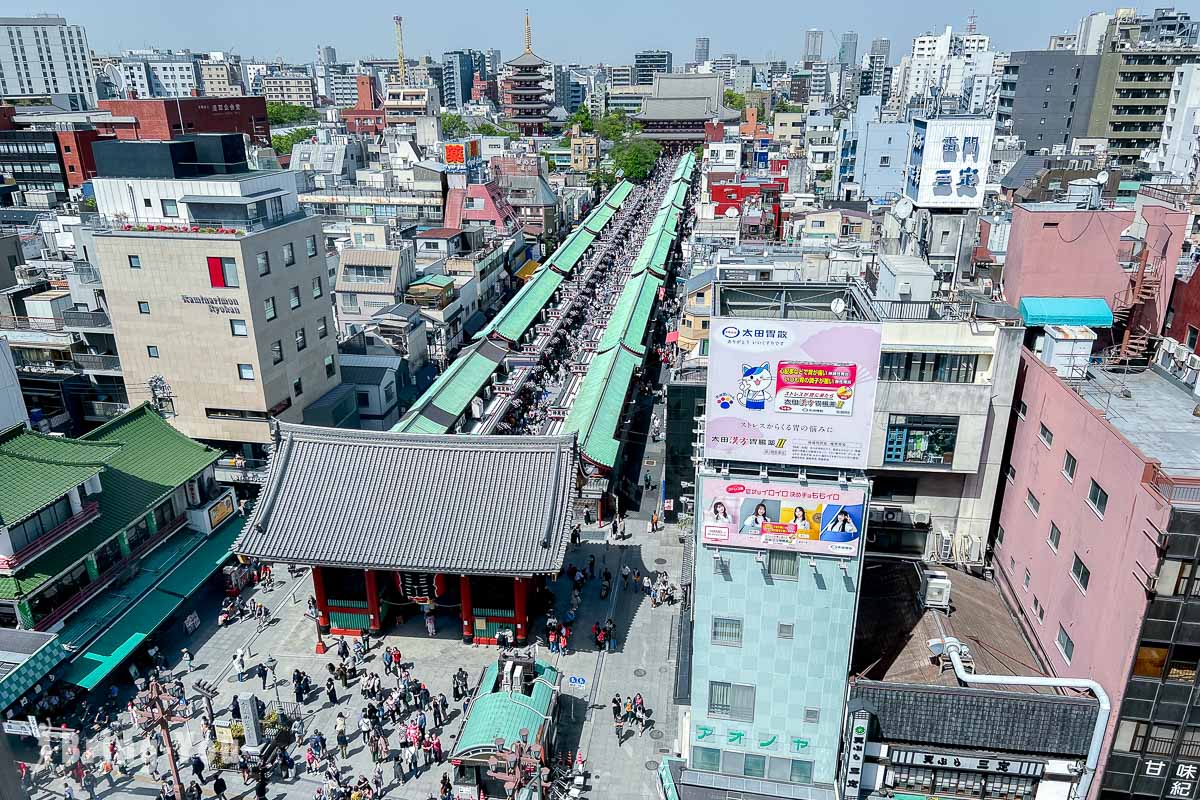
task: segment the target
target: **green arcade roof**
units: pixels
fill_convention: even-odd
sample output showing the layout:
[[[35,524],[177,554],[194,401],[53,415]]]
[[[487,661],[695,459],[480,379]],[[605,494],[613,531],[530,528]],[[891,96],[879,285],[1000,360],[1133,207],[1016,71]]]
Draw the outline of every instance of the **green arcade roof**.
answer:
[[[1099,298],[1026,297],[1020,300],[1019,309],[1022,320],[1026,325],[1074,325],[1096,327],[1112,327],[1114,320],[1112,312],[1106,300]]]
[[[564,276],[555,270],[542,269],[528,282],[521,289],[492,322],[480,334],[485,334],[493,330],[508,341],[515,342],[521,338],[551,298],[554,292],[564,280]]]
[[[597,352],[603,352],[622,344],[631,351],[640,356],[646,352],[642,343],[657,294],[662,281],[650,272],[644,272],[629,279],[611,312],[608,324],[597,346]]]
[[[533,738],[546,721],[549,714],[559,678],[559,671],[545,661],[537,660],[534,668],[538,678],[533,685],[530,695],[517,697],[494,688],[498,682],[498,665],[494,663],[487,667],[483,676],[479,696],[472,702],[460,735],[450,755],[451,758],[478,758],[496,752],[496,739],[503,739],[507,747],[520,738],[520,730],[527,729]]]
[[[610,468],[615,465],[620,443],[616,436],[633,375],[643,359],[620,347],[614,347],[593,357],[564,424],[563,434],[577,433],[581,451],[590,461]]]
[[[391,429],[396,432],[444,434],[451,430],[459,417],[496,371],[505,351],[493,342],[484,341],[475,343],[456,358],[399,423]]]

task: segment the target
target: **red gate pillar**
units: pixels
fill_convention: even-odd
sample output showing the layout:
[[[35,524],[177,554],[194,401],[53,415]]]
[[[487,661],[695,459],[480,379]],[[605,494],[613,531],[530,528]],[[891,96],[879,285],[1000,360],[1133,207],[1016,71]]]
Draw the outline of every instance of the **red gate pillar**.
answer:
[[[516,644],[522,646],[526,643],[528,636],[527,598],[528,586],[528,580],[521,578],[514,578],[514,614],[516,621]]]
[[[469,644],[473,642],[474,634],[474,621],[470,582],[470,577],[463,574],[460,578],[461,612],[462,620],[462,636],[463,642]]]
[[[320,626],[328,626],[329,622],[327,599],[322,568],[318,566],[313,566],[311,571],[314,590],[314,598],[316,605],[317,621]]]
[[[378,632],[381,628],[380,602],[376,570],[368,569],[365,573],[366,598],[369,618],[368,626],[370,630]]]

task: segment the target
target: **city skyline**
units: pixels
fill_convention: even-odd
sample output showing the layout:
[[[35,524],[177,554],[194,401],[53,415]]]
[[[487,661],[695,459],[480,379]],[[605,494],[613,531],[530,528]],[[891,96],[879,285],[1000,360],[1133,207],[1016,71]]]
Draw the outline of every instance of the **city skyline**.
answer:
[[[803,55],[804,31],[812,27],[825,31],[825,58],[834,58],[841,33],[854,31],[864,43],[883,36],[893,40],[893,60],[907,52],[912,37],[950,25],[956,30],[965,30],[969,10],[949,4],[900,3],[881,9],[859,0],[833,8],[807,10],[795,19],[794,27],[717,24],[698,5],[669,2],[648,6],[621,0],[606,5],[603,12],[590,13],[544,2],[493,5],[467,4],[475,14],[463,14],[448,25],[435,8],[418,6],[399,9],[384,3],[364,4],[355,15],[323,18],[319,27],[309,24],[321,7],[313,0],[301,0],[283,9],[273,4],[246,5],[220,0],[208,4],[209,13],[190,21],[186,29],[178,28],[169,17],[147,19],[138,6],[125,0],[108,5],[103,15],[83,0],[61,0],[52,11],[86,27],[90,45],[98,55],[152,46],[203,51],[231,50],[245,57],[303,63],[313,61],[316,45],[333,46],[341,60],[394,57],[395,45],[389,17],[400,9],[406,20],[405,49],[409,59],[466,47],[493,48],[516,55],[523,47],[522,16],[527,5],[532,19],[534,50],[555,63],[631,63],[635,52],[647,49],[670,49],[681,66],[694,51],[695,37],[710,37],[712,57],[731,52],[757,61],[774,60],[798,61]],[[1112,11],[1089,2],[1056,3],[1053,15],[1041,14],[1035,4],[1019,0],[1002,15],[983,9],[977,20],[978,31],[991,35],[994,50],[1045,49],[1052,34],[1074,30],[1080,18],[1092,11]],[[236,17],[244,22],[234,29],[218,26],[217,21]],[[635,16],[645,21],[636,27],[626,23]],[[845,20],[860,20],[858,27],[845,27]],[[575,35],[579,29],[591,32],[586,38]]]

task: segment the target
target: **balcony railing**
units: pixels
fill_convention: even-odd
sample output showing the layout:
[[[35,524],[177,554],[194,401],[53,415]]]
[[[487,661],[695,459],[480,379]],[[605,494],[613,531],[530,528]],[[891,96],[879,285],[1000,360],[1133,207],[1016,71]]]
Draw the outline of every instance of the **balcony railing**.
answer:
[[[64,330],[62,321],[54,318],[0,315],[0,329],[7,330],[60,331]]]
[[[108,420],[117,417],[124,413],[129,409],[129,405],[126,403],[102,401],[84,401],[82,409],[85,417],[93,419]]]
[[[248,219],[225,219],[188,220],[179,218],[116,218],[99,214],[83,215],[84,225],[94,231],[103,233],[167,235],[203,235],[240,236],[269,229],[312,216],[312,212],[304,207],[286,214]]]
[[[98,355],[94,354],[72,353],[72,360],[75,365],[84,371],[91,370],[118,371],[122,368],[119,357],[114,355]]]
[[[81,511],[13,555],[0,557],[0,568],[13,569],[37,556],[99,516],[99,507],[97,502],[89,501],[82,504]]]
[[[63,326],[67,328],[111,328],[111,321],[107,313],[103,311],[63,311],[62,316]]]
[[[1165,498],[1173,504],[1200,505],[1200,478],[1175,476],[1156,469],[1151,479],[1152,486]]]

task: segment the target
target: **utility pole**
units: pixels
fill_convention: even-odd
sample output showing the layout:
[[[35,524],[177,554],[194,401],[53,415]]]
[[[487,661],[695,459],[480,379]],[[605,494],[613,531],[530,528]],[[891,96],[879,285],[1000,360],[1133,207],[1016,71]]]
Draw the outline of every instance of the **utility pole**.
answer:
[[[175,749],[170,735],[170,725],[175,722],[182,722],[183,718],[169,714],[163,703],[162,697],[167,693],[156,679],[149,679],[148,688],[138,693],[136,700],[134,715],[140,721],[143,732],[149,734],[156,726],[163,736],[167,757],[171,772],[176,800],[183,800],[183,787],[179,771]]]
[[[521,738],[513,742],[510,749],[506,749],[505,740],[501,737],[494,740],[498,753],[488,759],[488,776],[502,781],[510,797],[517,796],[517,790],[531,782],[536,782],[537,797],[542,797],[545,783],[549,776],[549,769],[541,765],[543,750],[542,746],[528,744],[529,730],[523,727],[519,732]]]

